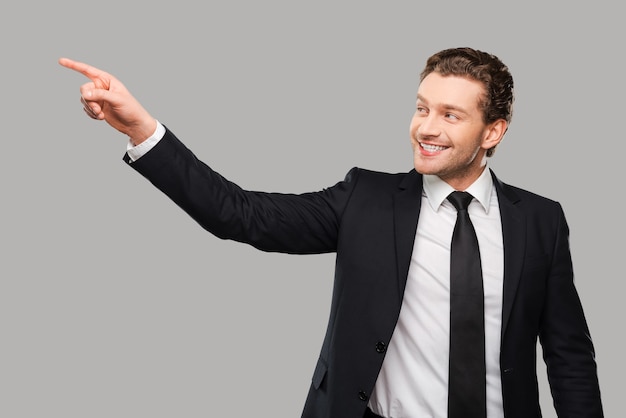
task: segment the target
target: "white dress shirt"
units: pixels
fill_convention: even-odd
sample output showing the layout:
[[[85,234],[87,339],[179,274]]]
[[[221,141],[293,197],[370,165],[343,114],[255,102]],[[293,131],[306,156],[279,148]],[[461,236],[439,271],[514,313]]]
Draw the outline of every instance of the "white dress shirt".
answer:
[[[454,189],[436,176],[425,175],[421,208],[404,297],[398,321],[387,350],[385,358],[369,403],[370,408],[376,413],[386,418],[446,418],[447,414],[449,356],[450,303],[449,298],[450,248],[453,229],[456,221],[457,211],[446,198]],[[486,167],[480,177],[466,190],[475,197],[468,209],[477,234],[480,250],[485,297],[485,324],[487,388],[487,418],[500,418],[504,416],[502,402],[501,379],[499,362],[504,264],[502,229],[496,191],[489,171]]]

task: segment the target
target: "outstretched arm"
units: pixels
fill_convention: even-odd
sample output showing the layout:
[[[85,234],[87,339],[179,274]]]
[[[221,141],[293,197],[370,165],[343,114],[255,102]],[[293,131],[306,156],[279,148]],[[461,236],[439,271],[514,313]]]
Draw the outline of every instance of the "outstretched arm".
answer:
[[[97,120],[104,120],[111,126],[129,137],[133,144],[137,145],[144,141],[155,131],[157,122],[130,93],[124,85],[112,75],[93,66],[66,58],[59,58],[59,64],[82,74],[91,80],[80,87],[81,99],[85,113],[90,117]]]

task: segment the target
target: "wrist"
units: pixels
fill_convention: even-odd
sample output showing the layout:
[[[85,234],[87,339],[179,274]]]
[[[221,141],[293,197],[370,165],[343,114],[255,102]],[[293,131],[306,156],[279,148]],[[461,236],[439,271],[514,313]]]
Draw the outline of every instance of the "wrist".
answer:
[[[153,136],[156,131],[157,127],[157,121],[153,118],[149,118],[139,124],[131,130],[128,134],[130,142],[135,146],[140,144],[152,136]]]

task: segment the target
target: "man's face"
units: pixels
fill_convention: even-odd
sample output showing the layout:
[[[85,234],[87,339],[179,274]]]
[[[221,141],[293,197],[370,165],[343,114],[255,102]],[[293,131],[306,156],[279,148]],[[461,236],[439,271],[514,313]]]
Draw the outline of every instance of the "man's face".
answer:
[[[416,110],[411,122],[410,129],[411,140],[414,153],[414,167],[420,173],[437,175],[457,190],[465,190],[482,172],[486,163],[486,150],[498,144],[504,132],[500,133],[504,120],[487,125],[483,122],[483,115],[479,105],[479,100],[484,93],[484,87],[480,82],[457,76],[442,76],[438,73],[430,73],[421,83],[418,90]]]

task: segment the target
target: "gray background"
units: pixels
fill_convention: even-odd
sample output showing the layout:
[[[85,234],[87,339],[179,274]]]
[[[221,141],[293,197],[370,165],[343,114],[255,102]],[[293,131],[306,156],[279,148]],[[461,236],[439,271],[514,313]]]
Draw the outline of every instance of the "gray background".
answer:
[[[624,110],[623,22],[614,2],[516,2],[449,2],[277,1],[80,2],[63,0],[54,2],[3,2],[0,15],[2,51],[0,115],[3,133],[0,173],[2,192],[0,287],[0,417],[37,417],[299,417],[325,329],[332,285],[333,255],[297,256],[261,253],[244,245],[215,239],[121,161],[127,139],[102,122],[93,122],[82,113],[78,88],[87,79],[56,64],[61,55],[87,62],[117,75],[152,114],[172,129],[199,157],[232,180],[249,189],[292,192],[314,191],[339,181],[352,166],[396,172],[412,168],[408,131],[420,71],[428,55],[446,47],[470,46],[495,53],[509,65],[516,81],[516,106],[513,124],[490,164],[503,180],[562,201],[570,224],[576,279],[595,341],[606,416],[620,416],[621,379],[625,374],[622,335],[624,312],[620,236],[626,228],[609,193],[623,187]],[[540,372],[545,417],[555,417],[543,371]]]

